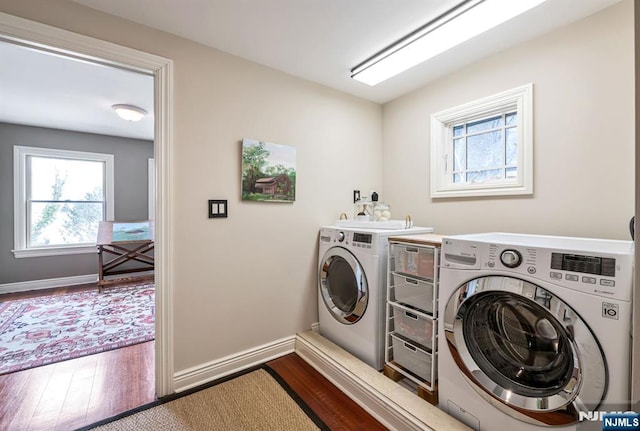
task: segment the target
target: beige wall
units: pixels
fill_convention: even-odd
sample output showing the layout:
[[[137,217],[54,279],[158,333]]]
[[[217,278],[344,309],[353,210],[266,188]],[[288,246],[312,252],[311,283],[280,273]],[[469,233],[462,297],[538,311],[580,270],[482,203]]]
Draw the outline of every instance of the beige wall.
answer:
[[[351,210],[351,189],[379,190],[384,201],[391,204],[395,219],[410,213],[419,225],[433,226],[445,233],[499,230],[537,233],[628,238],[627,223],[634,210],[634,83],[632,2],[628,0],[591,18],[466,68],[382,107],[265,68],[206,47],[87,9],[68,0],[3,0],[0,11],[170,58],[175,66],[174,95],[173,204],[174,296],[175,368],[177,372],[308,329],[316,320],[316,241],[318,226],[329,223],[341,212]],[[535,195],[527,198],[429,200],[429,115],[433,112],[530,82],[534,82],[535,124]],[[294,204],[241,203],[240,199],[240,141],[244,136],[297,147],[298,193]],[[207,199],[229,199],[229,219],[207,220]]]
[[[352,189],[379,189],[381,184],[381,107],[237,58],[203,46],[96,12],[66,0],[10,0],[2,2],[1,11],[166,57],[174,60],[174,101],[173,195],[174,263],[174,306],[175,368],[176,372],[307,330],[317,321],[316,278],[318,227],[336,220],[340,212],[352,210]],[[294,204],[240,202],[240,141],[245,137],[294,146],[297,150],[297,196]],[[208,220],[207,199],[229,199],[229,218]]]
[[[634,212],[634,51],[633,2],[626,0],[602,12],[572,25],[486,59],[449,75],[415,92],[383,105],[383,171],[384,199],[393,205],[395,214],[411,213],[419,225],[434,225],[439,232],[448,233],[499,231],[629,239],[628,223]],[[530,197],[432,200],[429,195],[429,121],[432,113],[525,84],[534,83],[534,195]]]

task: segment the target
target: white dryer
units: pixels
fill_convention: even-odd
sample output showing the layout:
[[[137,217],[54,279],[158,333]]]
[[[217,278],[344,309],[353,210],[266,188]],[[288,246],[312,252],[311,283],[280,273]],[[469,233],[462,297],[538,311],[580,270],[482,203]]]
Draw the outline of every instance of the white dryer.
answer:
[[[478,431],[508,430],[531,431],[552,427],[556,430],[575,430],[579,421],[595,417],[595,411],[624,411],[629,409],[633,254],[633,242],[561,237],[490,233],[444,237],[441,258],[439,312],[439,399],[441,408]]]
[[[320,334],[354,355],[377,370],[382,369],[384,364],[384,342],[387,258],[388,254],[388,237],[432,232],[433,228],[387,229],[353,228],[327,226],[320,229],[319,238],[318,295],[319,328]]]

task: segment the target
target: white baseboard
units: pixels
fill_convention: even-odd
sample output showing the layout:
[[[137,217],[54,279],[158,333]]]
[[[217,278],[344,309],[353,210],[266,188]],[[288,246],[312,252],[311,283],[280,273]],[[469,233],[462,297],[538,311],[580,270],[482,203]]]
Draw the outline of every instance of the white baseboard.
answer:
[[[246,369],[285,355],[294,352],[296,336],[290,336],[263,345],[194,367],[185,370],[179,371],[174,374],[174,384],[175,392],[180,392],[209,382]]]
[[[30,281],[0,284],[0,293],[11,293],[54,288],[64,286],[68,286],[93,283],[97,283],[98,275],[96,274],[85,275],[57,278]]]
[[[471,429],[421,398],[414,392],[408,390],[314,331],[308,331],[297,334],[295,352],[376,419],[391,430],[413,431],[424,430],[471,431]]]
[[[430,428],[410,417],[407,412],[378,391],[363,378],[349,370],[333,357],[329,356],[325,350],[317,348],[314,344],[299,335],[296,340],[296,353],[322,374],[337,387],[385,426],[391,430],[424,430]]]

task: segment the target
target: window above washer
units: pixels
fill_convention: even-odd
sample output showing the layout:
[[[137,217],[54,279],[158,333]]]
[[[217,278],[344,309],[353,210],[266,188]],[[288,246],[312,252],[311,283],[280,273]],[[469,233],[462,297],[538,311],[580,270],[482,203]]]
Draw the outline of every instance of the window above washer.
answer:
[[[523,86],[436,113],[431,116],[431,198],[441,198],[483,196],[518,195],[533,193],[533,154],[532,121],[533,115],[532,84]]]

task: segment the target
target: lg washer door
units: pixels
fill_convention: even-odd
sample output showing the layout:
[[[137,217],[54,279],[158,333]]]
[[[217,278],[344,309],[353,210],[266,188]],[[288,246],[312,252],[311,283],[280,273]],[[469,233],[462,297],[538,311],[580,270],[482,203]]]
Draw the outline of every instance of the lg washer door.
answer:
[[[321,261],[319,271],[319,285],[321,296],[325,305],[333,317],[341,323],[349,325],[358,322],[364,315],[369,298],[367,281],[363,269],[355,256],[343,247],[333,247],[326,251]]]
[[[605,359],[599,344],[588,326],[571,307],[546,289],[523,280],[502,276],[488,276],[473,279],[459,287],[447,301],[444,318],[444,335],[453,358],[465,378],[480,395],[507,414],[520,420],[538,425],[555,426],[575,424],[579,419],[579,413],[595,410],[605,395],[607,378]]]

